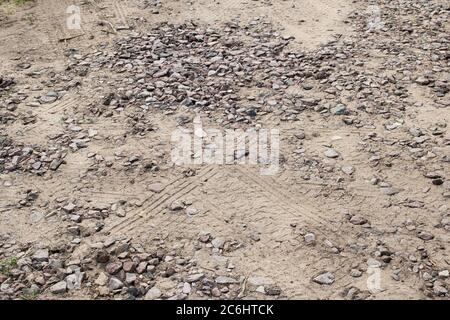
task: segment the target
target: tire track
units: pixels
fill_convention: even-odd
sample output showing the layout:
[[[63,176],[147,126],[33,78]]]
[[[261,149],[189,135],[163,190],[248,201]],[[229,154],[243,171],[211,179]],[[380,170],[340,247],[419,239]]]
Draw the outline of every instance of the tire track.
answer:
[[[149,205],[141,209],[136,213],[131,216],[127,216],[126,220],[121,221],[115,225],[111,226],[108,230],[108,232],[115,232],[121,230],[125,228],[132,228],[137,221],[144,217],[143,216],[137,217],[139,215],[145,214],[146,211],[151,211],[156,209],[161,205],[166,203],[169,199],[177,195],[184,190],[201,179],[207,178],[212,172],[214,175],[215,171],[214,168],[207,167],[198,175],[191,181],[187,181],[185,180],[180,183],[177,183],[183,178],[179,178],[173,181],[166,186],[162,193],[156,194],[156,198],[157,199],[153,199],[155,195],[153,195],[145,200],[144,204],[149,201],[153,200]],[[168,191],[168,187],[172,187],[177,190],[171,193]],[[132,221],[128,220],[132,219]]]
[[[329,229],[328,225],[332,224],[334,222],[320,217],[320,211],[314,207],[309,205],[307,206],[299,204],[292,196],[287,196],[281,192],[279,187],[276,182],[272,179],[272,184],[268,185],[261,179],[256,178],[257,175],[250,176],[240,168],[238,170],[246,180],[249,188],[253,184],[260,188],[261,192],[272,198],[279,206],[298,219],[298,214],[309,220],[314,222],[321,227],[316,230],[326,238],[330,238],[330,233],[334,235],[335,231]],[[341,244],[342,240],[333,239],[335,243]],[[309,214],[305,212],[316,212],[316,215]],[[289,203],[293,203],[299,207],[298,209]],[[323,230],[330,230],[326,234]]]
[[[140,222],[141,219],[145,219],[141,222],[144,223],[149,219],[157,216],[163,212],[167,210],[167,203],[170,201],[175,201],[191,193],[200,186],[197,185],[191,186],[193,182],[191,183],[184,185],[178,189],[175,193],[167,197],[158,203],[154,208],[150,208],[144,211],[147,213],[144,215],[139,215],[136,217],[126,225],[118,229],[117,232],[125,233],[130,231],[134,228],[136,223]],[[216,173],[208,172],[209,178],[212,178]],[[180,192],[184,192],[181,194],[180,196]],[[155,213],[154,211],[158,209]],[[184,190],[189,189],[186,191]]]

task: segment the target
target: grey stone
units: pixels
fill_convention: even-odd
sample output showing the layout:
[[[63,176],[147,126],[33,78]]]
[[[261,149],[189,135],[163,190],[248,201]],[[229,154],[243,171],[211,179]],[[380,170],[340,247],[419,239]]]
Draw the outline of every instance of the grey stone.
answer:
[[[319,284],[326,285],[330,285],[334,283],[335,279],[334,275],[333,274],[329,272],[325,272],[313,278],[313,281]]]
[[[54,294],[61,294],[66,292],[67,290],[67,283],[65,281],[61,281],[57,283],[50,287],[50,292]]]
[[[306,235],[305,233],[304,239],[307,244],[311,244],[315,242],[316,241],[316,237],[315,234],[311,233],[307,233]]]
[[[204,278],[204,274],[202,273],[198,273],[196,274],[192,274],[187,276],[185,280],[186,282],[191,283],[196,282]]]
[[[44,261],[48,261],[49,257],[49,250],[47,249],[39,249],[33,254],[32,258],[37,261],[43,262]]]
[[[125,283],[126,282],[128,284],[134,284],[136,282],[137,278],[136,274],[132,273],[126,273]]]
[[[334,115],[344,115],[348,114],[347,106],[340,104],[335,107],[331,109],[331,113]]]
[[[148,290],[144,298],[146,300],[155,300],[161,297],[162,295],[162,293],[160,289],[155,286]]]
[[[324,153],[326,157],[331,158],[335,158],[339,157],[339,153],[335,150],[332,148],[328,148],[330,149],[327,149]]]
[[[239,281],[233,278],[225,276],[220,276],[215,279],[216,283],[221,284],[230,284],[239,283]]]
[[[83,272],[77,271],[73,274],[71,274],[67,276],[65,280],[67,284],[67,289],[71,290],[76,289],[80,289],[81,287],[82,281],[83,281],[85,277],[85,273]]]
[[[421,231],[418,233],[418,237],[423,240],[426,241],[428,241],[434,239],[434,235],[429,232],[425,231]]]
[[[122,288],[124,284],[123,283],[122,281],[115,277],[111,277],[109,281],[109,288],[112,290],[117,290]]]
[[[109,278],[108,277],[105,273],[101,272],[95,281],[95,285],[96,284],[100,286],[105,286],[108,282]]]
[[[351,217],[350,222],[351,223],[355,225],[362,225],[367,223],[368,222],[367,219],[366,219],[360,215],[355,215]]]

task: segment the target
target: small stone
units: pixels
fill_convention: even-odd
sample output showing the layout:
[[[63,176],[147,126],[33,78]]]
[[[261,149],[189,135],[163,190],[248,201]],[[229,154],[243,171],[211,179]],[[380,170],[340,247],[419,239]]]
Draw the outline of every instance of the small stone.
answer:
[[[347,107],[344,105],[340,104],[335,107],[331,109],[331,113],[334,115],[347,115],[348,113]]]
[[[427,272],[424,272],[422,276],[423,280],[428,281],[432,280],[433,279],[432,275]]]
[[[132,272],[134,271],[136,267],[136,263],[132,261],[127,261],[123,263],[123,270],[126,272]]]
[[[165,186],[163,184],[159,183],[155,183],[150,185],[149,184],[148,189],[151,191],[155,193],[161,193],[165,188]]]
[[[266,294],[271,296],[280,295],[281,293],[281,288],[277,286],[273,285],[271,286],[265,287],[265,292]]]
[[[88,136],[92,138],[93,137],[95,137],[98,133],[98,131],[94,129],[90,129],[92,128],[88,129]]]
[[[269,278],[265,277],[257,276],[253,276],[248,278],[247,283],[249,287],[258,287],[267,285],[271,285],[273,284],[273,280]]]
[[[204,279],[204,275],[203,273],[200,273],[196,274],[192,274],[187,276],[185,280],[186,282],[191,283],[196,282],[202,279],[203,277]]]
[[[352,269],[350,273],[351,276],[354,277],[360,277],[362,276],[362,272],[360,270],[356,269]]]
[[[187,282],[186,281],[183,285],[182,293],[183,291],[183,293],[188,295],[189,294],[191,293],[191,285]]]
[[[173,202],[172,202],[170,206],[170,210],[174,211],[178,211],[184,209],[184,205],[181,201],[177,200]]]
[[[176,273],[176,270],[174,268],[170,267],[168,267],[165,272],[164,274],[166,277],[170,277]]]
[[[331,158],[335,158],[339,157],[339,153],[335,150],[331,148],[328,149],[324,152],[326,153],[324,153],[326,157]]]
[[[447,295],[448,291],[442,284],[437,281],[436,281],[433,286],[433,291],[436,295],[441,296]]]
[[[145,272],[147,268],[148,263],[146,262],[143,262],[139,263],[136,269],[136,272],[139,274],[141,274]]]
[[[65,281],[61,281],[57,283],[50,287],[50,292],[54,294],[61,294],[66,292],[67,290],[67,283]]]
[[[57,96],[51,96],[45,95],[47,96],[42,96],[39,98],[39,102],[43,104],[49,104],[55,102],[57,100]]]
[[[144,299],[147,300],[154,300],[160,298],[162,296],[162,292],[158,288],[154,286],[148,291],[147,292]]]
[[[67,205],[63,207],[63,210],[68,213],[72,213],[76,207],[77,206],[72,203],[68,203]]]
[[[79,271],[72,274],[68,275],[65,280],[67,284],[67,289],[71,290],[76,289],[80,289],[81,287],[82,281],[84,280],[85,274],[84,272],[79,272]]]
[[[312,244],[316,241],[316,237],[315,234],[311,233],[307,233],[306,235],[305,233],[304,239],[307,244]]]
[[[224,241],[223,240],[219,238],[216,238],[212,240],[211,243],[213,246],[214,247],[219,249],[223,248],[224,244]]]
[[[355,225],[362,225],[367,223],[367,220],[363,217],[360,215],[355,215],[351,217],[350,222]]]
[[[344,166],[341,168],[342,172],[343,172],[348,175],[352,175],[354,172],[354,167],[350,166]]]
[[[414,81],[420,85],[428,85],[430,82],[430,80],[422,76],[419,77]]]
[[[48,261],[49,256],[49,252],[48,249],[40,249],[36,251],[32,257],[35,260],[40,262],[47,261]]]
[[[203,232],[205,231],[201,232],[200,231],[199,237],[200,238],[198,238],[200,242],[205,243],[209,242],[211,237],[209,232]]]
[[[110,289],[108,287],[104,286],[100,286],[99,288],[98,286],[98,292],[100,296],[106,296],[110,294]]]
[[[197,214],[198,213],[198,209],[195,208],[191,206],[190,206],[186,208],[185,211],[187,215],[192,216]]]
[[[439,277],[443,279],[449,278],[450,274],[449,276],[449,270],[442,270],[444,271],[440,271],[438,274]]]
[[[118,279],[114,277],[111,277],[109,281],[109,288],[114,291],[115,290],[121,289],[123,286],[123,282]]]
[[[126,273],[125,280],[125,281],[128,285],[133,284],[136,282],[137,278],[136,274],[132,273]]]
[[[107,264],[105,269],[107,273],[113,275],[119,272],[122,268],[122,263],[120,262],[112,262]]]
[[[54,171],[56,171],[61,165],[62,164],[64,163],[64,160],[60,159],[54,159],[50,164],[49,168]]]
[[[335,282],[335,278],[333,274],[329,272],[325,272],[313,278],[313,281],[319,284],[326,285],[330,285]]]
[[[42,163],[38,161],[32,164],[32,168],[35,170],[39,170],[41,167]]]
[[[108,279],[109,279],[108,277],[105,273],[101,272],[97,278],[94,283],[100,286],[104,286],[108,283]]]
[[[211,290],[211,294],[213,297],[217,297],[216,298],[221,296],[222,294],[219,288],[215,287]]]
[[[239,283],[239,281],[233,278],[225,276],[220,276],[215,279],[216,283],[221,284],[230,284]]]
[[[433,235],[430,233],[425,231],[421,231],[418,233],[418,237],[423,240],[426,241],[428,241],[434,239],[434,235]]]
[[[400,192],[402,190],[395,188],[391,187],[387,187],[385,188],[381,188],[381,191],[385,194],[389,196],[395,195],[396,194]]]
[[[107,263],[109,261],[110,257],[108,253],[108,252],[101,250],[103,251],[98,251],[96,255],[96,261],[99,263]]]

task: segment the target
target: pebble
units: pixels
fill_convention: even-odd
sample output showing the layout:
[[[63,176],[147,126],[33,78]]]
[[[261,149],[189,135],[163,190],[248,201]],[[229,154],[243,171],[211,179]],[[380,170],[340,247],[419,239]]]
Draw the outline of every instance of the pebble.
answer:
[[[340,104],[330,110],[333,115],[344,115],[348,114],[347,106]]]
[[[223,248],[224,244],[224,241],[223,240],[219,238],[216,238],[212,240],[211,243],[213,246],[214,247],[219,249]]]
[[[350,218],[350,222],[355,225],[363,225],[367,223],[368,222],[367,219],[366,219],[360,215],[355,215]]]
[[[442,284],[437,281],[436,281],[433,286],[433,290],[436,295],[439,296],[447,295],[448,291]]]
[[[49,257],[49,250],[47,249],[40,249],[36,251],[35,252],[32,257],[35,260],[40,262],[47,261],[48,261]]]
[[[308,233],[304,235],[304,239],[307,244],[312,244],[316,241],[316,237],[315,234],[312,233]]]
[[[356,269],[352,269],[350,273],[351,276],[354,277],[360,277],[362,276],[362,272],[360,270]]]
[[[99,263],[105,263],[109,262],[110,257],[108,253],[108,252],[101,250],[103,251],[98,251],[96,255],[96,261]]]
[[[187,276],[185,280],[186,282],[191,283],[196,282],[204,278],[205,275],[202,273],[198,273],[196,274],[192,274]]]
[[[418,234],[418,237],[423,240],[426,241],[428,241],[434,239],[434,235],[428,232],[424,231],[420,231]]]
[[[70,202],[71,203],[69,203],[63,207],[63,210],[68,213],[72,213],[76,207],[76,205]]]
[[[101,272],[95,281],[95,285],[96,284],[100,286],[105,286],[108,282],[109,278],[108,277],[105,273]]]
[[[109,281],[109,289],[114,291],[115,290],[121,289],[124,285],[122,281],[115,277],[111,277]]]
[[[128,285],[133,284],[135,283],[137,279],[137,275],[133,273],[126,273],[125,280],[125,281]]]
[[[324,155],[329,158],[337,158],[339,157],[339,153],[334,149],[330,148],[328,149],[324,152]]]
[[[170,205],[170,210],[174,211],[178,211],[184,209],[184,205],[181,201],[177,200],[173,202]]]
[[[106,265],[105,269],[109,274],[113,275],[119,272],[122,268],[122,263],[120,262],[111,262]]]
[[[65,280],[65,281],[67,284],[67,289],[70,290],[77,289],[81,289],[81,286],[83,281],[85,277],[85,273],[83,272],[79,272],[79,271],[72,274],[68,275]]]
[[[155,183],[150,185],[149,184],[148,189],[151,191],[155,193],[161,193],[165,188],[165,186],[163,184],[159,183]]]
[[[219,284],[230,284],[239,283],[239,281],[233,278],[225,276],[220,276],[216,278],[215,282]]]
[[[348,175],[352,175],[354,172],[354,167],[350,166],[344,166],[341,168],[342,172],[343,172]]]
[[[190,294],[192,289],[191,290],[191,285],[187,282],[186,281],[183,285],[182,291],[183,293],[188,295]]]
[[[450,274],[449,275],[449,270],[443,270],[439,272],[438,275],[441,279],[444,279],[449,278]]]

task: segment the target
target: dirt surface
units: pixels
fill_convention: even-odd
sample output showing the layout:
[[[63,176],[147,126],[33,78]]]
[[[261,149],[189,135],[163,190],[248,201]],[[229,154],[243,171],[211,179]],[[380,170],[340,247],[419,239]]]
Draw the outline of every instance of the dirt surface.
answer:
[[[448,126],[450,115],[450,1],[387,0],[383,1],[273,0],[187,1],[35,0],[21,5],[4,2],[0,7],[0,297],[4,299],[115,299],[246,299],[448,299],[450,252],[450,134]],[[178,128],[194,129],[194,119],[201,119],[203,127],[221,130],[258,128],[277,129],[280,133],[280,170],[273,175],[261,175],[262,165],[240,164],[236,154],[232,164],[173,164],[171,134]],[[81,29],[67,29],[70,5],[81,8]]]

